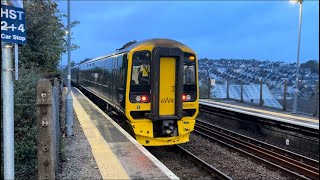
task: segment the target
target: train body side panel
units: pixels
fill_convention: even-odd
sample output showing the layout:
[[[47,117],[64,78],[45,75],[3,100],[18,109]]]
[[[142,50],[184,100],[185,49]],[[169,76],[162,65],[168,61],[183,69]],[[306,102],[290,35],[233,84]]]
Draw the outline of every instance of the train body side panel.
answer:
[[[105,58],[95,62],[82,64],[80,67],[79,76],[79,85],[97,95],[108,103],[113,106],[117,109],[124,112],[125,110],[125,103],[124,98],[125,100],[126,75],[127,63],[126,54],[121,54],[123,55],[119,55]]]

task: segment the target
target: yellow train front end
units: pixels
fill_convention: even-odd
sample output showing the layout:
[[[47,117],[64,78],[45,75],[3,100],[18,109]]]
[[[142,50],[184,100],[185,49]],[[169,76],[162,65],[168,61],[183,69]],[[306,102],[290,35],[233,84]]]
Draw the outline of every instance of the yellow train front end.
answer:
[[[188,142],[190,134],[194,129],[195,123],[195,119],[198,113],[199,109],[198,101],[199,97],[197,70],[198,65],[196,55],[194,51],[188,47],[176,41],[165,39],[155,39],[140,43],[128,52],[128,64],[126,92],[125,113],[132,133],[138,142],[145,146],[159,146],[179,144]]]

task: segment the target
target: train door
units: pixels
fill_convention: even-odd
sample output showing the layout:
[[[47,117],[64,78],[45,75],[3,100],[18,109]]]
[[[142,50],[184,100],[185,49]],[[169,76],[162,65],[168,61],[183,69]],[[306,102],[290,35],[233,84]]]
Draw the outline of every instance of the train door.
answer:
[[[170,57],[163,57],[161,58],[160,59],[160,77],[159,86],[160,90],[159,95],[159,114],[160,116],[165,115],[174,115],[175,113],[175,89],[176,75],[175,77],[176,71],[176,58]]]
[[[151,111],[152,115],[151,118],[153,121],[164,120],[178,120],[182,118],[182,104],[183,82],[183,69],[184,53],[178,48],[157,47],[153,51],[151,67],[152,72],[151,79],[152,84],[151,87],[151,95],[152,99],[151,104]]]

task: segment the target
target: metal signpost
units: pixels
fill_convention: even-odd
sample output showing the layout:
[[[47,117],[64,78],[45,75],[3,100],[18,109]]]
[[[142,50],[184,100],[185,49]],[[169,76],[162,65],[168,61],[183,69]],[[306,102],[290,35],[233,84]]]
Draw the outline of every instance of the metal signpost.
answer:
[[[14,103],[13,70],[13,56],[12,47],[14,42],[15,46],[16,59],[17,61],[17,44],[26,44],[25,15],[25,9],[11,6],[13,3],[3,0],[1,2],[1,24],[2,66],[2,86],[3,108],[3,142],[4,164],[4,179],[14,179]],[[16,71],[17,73],[17,66]]]

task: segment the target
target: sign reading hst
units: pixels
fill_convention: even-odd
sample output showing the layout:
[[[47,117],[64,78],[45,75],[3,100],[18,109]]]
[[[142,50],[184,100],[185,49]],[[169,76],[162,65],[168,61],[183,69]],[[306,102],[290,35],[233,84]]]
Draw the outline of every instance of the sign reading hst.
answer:
[[[1,5],[1,41],[4,42],[22,44],[26,44],[26,39],[25,20],[25,11],[24,9],[11,6]]]

